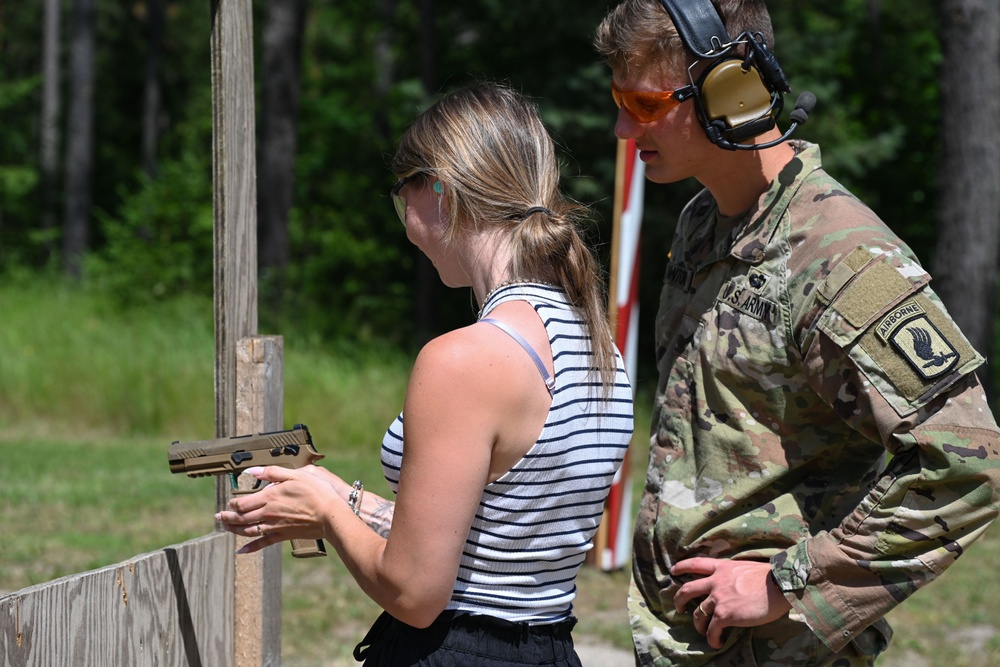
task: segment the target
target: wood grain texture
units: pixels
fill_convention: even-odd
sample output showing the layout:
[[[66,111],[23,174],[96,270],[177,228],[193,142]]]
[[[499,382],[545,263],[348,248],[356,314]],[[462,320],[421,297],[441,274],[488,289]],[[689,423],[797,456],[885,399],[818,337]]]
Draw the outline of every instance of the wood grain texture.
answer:
[[[257,334],[257,257],[256,174],[252,0],[212,0],[211,60],[212,64],[214,265],[215,367],[215,425],[217,438],[264,431],[263,414],[247,407],[239,417],[237,405],[238,370],[237,349],[239,341]],[[276,578],[272,560],[281,556],[277,555],[226,556],[234,569],[233,603],[236,613],[221,620],[233,628],[233,664],[243,667],[280,664],[280,561]],[[219,477],[216,486],[216,505],[222,510],[229,501],[229,481]],[[254,392],[261,388],[253,377],[257,370],[251,362],[244,369],[247,384]],[[277,586],[277,602],[265,607],[265,590],[271,596]]]
[[[281,651],[281,548],[288,548],[282,543],[253,554],[235,556],[234,612],[235,666],[246,667],[280,665]],[[281,430],[283,420],[283,339],[279,336],[254,336],[237,340],[235,351],[236,362],[235,425],[237,435]],[[245,475],[240,478],[241,488],[249,488],[254,480]],[[244,538],[236,538],[237,547],[251,540]]]
[[[216,360],[215,371],[217,437],[236,435],[235,390],[236,356],[235,351],[237,340],[257,334],[257,240],[255,127],[252,4],[250,0],[214,0],[212,15],[211,56],[212,60],[214,269]]]
[[[232,535],[218,533],[143,555],[98,570],[72,575],[0,597],[0,662],[6,667],[54,665],[208,666],[232,664],[232,600]]]

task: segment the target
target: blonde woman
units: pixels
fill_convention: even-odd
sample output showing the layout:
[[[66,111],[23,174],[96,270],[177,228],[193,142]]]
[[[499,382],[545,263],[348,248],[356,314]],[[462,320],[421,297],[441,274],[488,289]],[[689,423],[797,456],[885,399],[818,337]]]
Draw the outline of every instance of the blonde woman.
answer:
[[[384,474],[396,497],[394,503],[359,491],[322,467],[292,471],[274,467],[254,469],[250,474],[274,484],[259,493],[233,500],[217,517],[234,533],[257,538],[244,549],[254,551],[286,539],[324,538],[333,546],[363,590],[385,610],[354,654],[367,665],[580,665],[571,638],[576,575],[598,526],[611,481],[622,463],[633,429],[632,393],[606,319],[598,265],[574,225],[581,208],[561,196],[553,143],[531,102],[507,87],[486,82],[449,94],[414,120],[401,140],[392,167],[399,180],[390,193],[409,239],[431,259],[446,286],[471,287],[481,308],[476,323],[433,339],[418,353],[401,414],[384,436],[381,454]]]

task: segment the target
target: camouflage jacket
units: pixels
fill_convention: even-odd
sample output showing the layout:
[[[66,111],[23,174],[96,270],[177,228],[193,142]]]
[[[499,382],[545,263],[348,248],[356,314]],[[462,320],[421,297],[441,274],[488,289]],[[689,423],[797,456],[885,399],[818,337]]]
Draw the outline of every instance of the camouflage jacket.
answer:
[[[738,219],[722,219],[707,190],[695,197],[681,215],[671,251],[655,327],[659,381],[654,406],[646,487],[635,529],[630,616],[642,664],[710,664],[712,651],[692,627],[690,614],[676,614],[671,603],[678,586],[667,571],[676,561],[693,556],[770,560],[773,574],[794,610],[827,646],[839,651],[863,629],[880,620],[889,610],[951,565],[998,514],[1000,435],[974,371],[984,360],[970,346],[928,285],[930,277],[894,233],[867,208],[822,170],[817,146],[793,141],[797,154],[751,211]],[[730,628],[729,638],[746,629]]]

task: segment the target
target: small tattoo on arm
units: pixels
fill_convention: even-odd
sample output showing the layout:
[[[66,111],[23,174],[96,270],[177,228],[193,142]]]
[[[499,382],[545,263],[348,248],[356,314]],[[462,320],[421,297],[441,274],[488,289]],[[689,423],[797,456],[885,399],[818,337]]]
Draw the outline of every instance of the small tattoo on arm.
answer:
[[[384,538],[388,537],[390,531],[394,510],[394,503],[386,500],[381,500],[378,505],[371,513],[369,525],[375,532]]]

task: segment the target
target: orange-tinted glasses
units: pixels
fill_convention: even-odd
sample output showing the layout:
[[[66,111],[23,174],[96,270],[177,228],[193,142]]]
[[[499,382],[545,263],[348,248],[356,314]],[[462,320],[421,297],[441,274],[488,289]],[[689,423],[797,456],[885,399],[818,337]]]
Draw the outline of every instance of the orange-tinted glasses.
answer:
[[[663,116],[681,103],[694,95],[694,88],[691,84],[671,91],[621,91],[612,80],[611,86],[612,96],[619,109],[623,107],[635,120],[641,123],[649,123]]]

